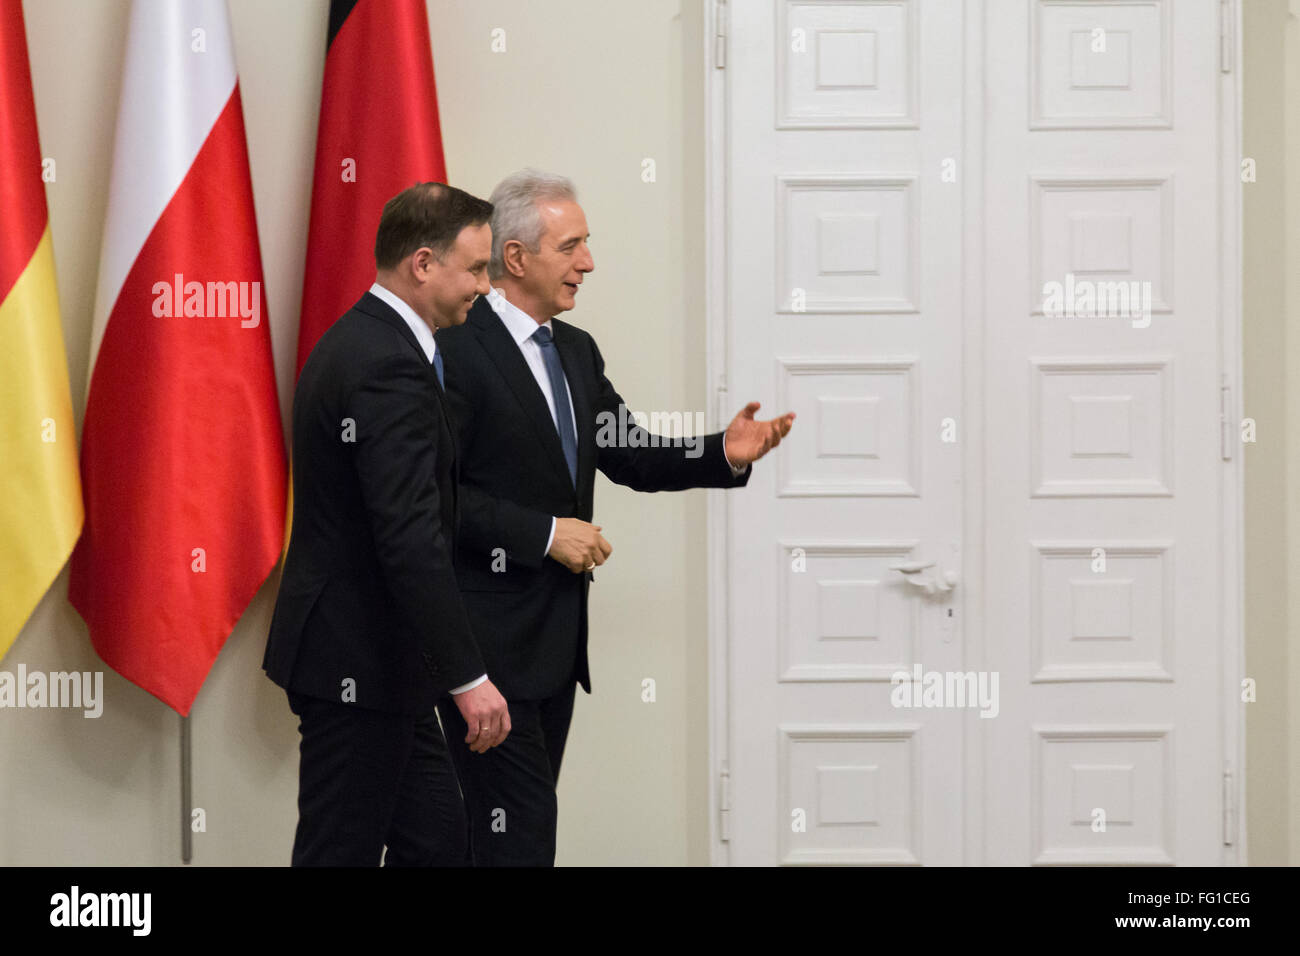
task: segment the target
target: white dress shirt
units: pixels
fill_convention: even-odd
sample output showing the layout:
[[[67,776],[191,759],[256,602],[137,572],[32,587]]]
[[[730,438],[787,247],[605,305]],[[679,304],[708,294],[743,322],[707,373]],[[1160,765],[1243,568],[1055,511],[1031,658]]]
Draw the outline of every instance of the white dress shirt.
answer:
[[[425,321],[421,319],[409,304],[395,293],[375,282],[369,289],[370,293],[379,298],[395,310],[411,329],[431,365],[437,349],[433,331]]]
[[[433,331],[426,322],[419,317],[407,302],[391,291],[375,282],[368,291],[393,308],[411,329],[431,365],[436,353],[436,344]],[[454,695],[465,692],[487,681],[489,675],[485,674],[472,681],[452,689],[450,693]]]
[[[543,395],[558,433],[558,423],[554,395],[540,345],[534,337],[537,329],[544,326],[553,333],[553,327],[550,319],[540,325],[533,318],[511,303],[498,288],[492,287],[487,299],[488,304],[492,307],[519,348]],[[543,554],[547,555],[553,542],[556,526],[556,519],[553,515],[551,529]],[[566,380],[565,385],[565,400],[569,403],[571,421],[576,424],[576,418]],[[578,437],[575,432],[575,448]]]

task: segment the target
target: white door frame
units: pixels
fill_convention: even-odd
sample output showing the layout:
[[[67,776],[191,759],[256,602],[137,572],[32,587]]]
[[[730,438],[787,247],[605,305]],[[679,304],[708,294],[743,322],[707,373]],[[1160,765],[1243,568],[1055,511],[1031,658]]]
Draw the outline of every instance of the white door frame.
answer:
[[[1229,467],[1225,467],[1220,535],[1224,548],[1224,565],[1230,575],[1223,592],[1222,689],[1227,703],[1224,725],[1224,750],[1233,765],[1225,770],[1225,835],[1234,841],[1224,852],[1225,863],[1247,866],[1246,785],[1246,743],[1244,709],[1240,706],[1241,680],[1246,674],[1244,634],[1244,456],[1239,427],[1243,414],[1244,371],[1242,341],[1242,215],[1240,168],[1243,154],[1241,124],[1245,59],[1243,53],[1241,0],[1220,0],[1221,26],[1223,30],[1219,95],[1223,107],[1219,117],[1222,220],[1230,231],[1222,237],[1220,248],[1220,275],[1221,357],[1227,390],[1224,402],[1223,441],[1233,457]]]
[[[1242,416],[1241,274],[1241,224],[1240,169],[1243,59],[1240,0],[1220,0],[1223,34],[1219,83],[1220,199],[1226,231],[1220,241],[1220,333],[1225,385],[1223,439],[1231,460],[1224,466],[1220,538],[1228,580],[1223,581],[1221,667],[1224,700],[1223,749],[1230,763],[1224,769],[1224,842],[1223,863],[1246,865],[1245,721],[1238,701],[1244,673],[1244,575],[1243,458],[1238,429]],[[725,427],[733,403],[727,393],[727,106],[725,66],[728,0],[706,0],[704,37],[705,243],[706,376],[712,395],[713,429]],[[707,492],[707,561],[709,701],[709,810],[710,862],[716,866],[730,863],[725,807],[729,804],[730,694],[727,567],[729,532],[724,490]],[[968,181],[963,218],[965,309],[963,329],[968,354],[983,354],[983,231],[968,224],[979,222],[983,198],[983,128],[974,118],[983,114],[983,0],[964,0],[966,93],[971,104],[964,112]],[[967,864],[984,864],[982,760],[967,757],[964,772],[966,818],[964,858]],[[978,562],[964,562],[967,618],[963,635],[976,656],[983,647],[982,568]],[[981,481],[965,482],[963,541],[984,541]],[[969,419],[962,463],[967,474],[983,475],[983,422]],[[969,362],[964,399],[983,409],[983,369]],[[980,748],[967,746],[968,756]]]

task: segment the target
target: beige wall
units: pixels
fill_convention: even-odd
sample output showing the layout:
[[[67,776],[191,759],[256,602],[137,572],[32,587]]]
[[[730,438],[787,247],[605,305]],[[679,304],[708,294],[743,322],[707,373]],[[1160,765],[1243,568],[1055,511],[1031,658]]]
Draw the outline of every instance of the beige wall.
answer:
[[[1300,575],[1300,439],[1289,438],[1300,417],[1300,202],[1300,3],[1295,0],[1247,0],[1243,9],[1247,49],[1244,67],[1243,154],[1256,160],[1259,181],[1244,186],[1244,413],[1257,421],[1257,443],[1245,446],[1246,632],[1246,673],[1257,681],[1257,701],[1246,705],[1248,860],[1257,866],[1300,863],[1300,658],[1295,638],[1300,621],[1300,585],[1290,586]]]
[[[591,225],[597,268],[572,316],[599,340],[611,379],[634,407],[704,411],[702,48],[703,0],[494,0],[429,0],[449,179],[483,196],[503,174],[529,163],[574,177]],[[592,596],[593,698],[579,694],[560,790],[559,863],[707,863],[707,744],[703,492],[643,497],[600,479],[595,516],[616,549]],[[1259,420],[1261,442],[1247,450],[1247,671],[1260,679],[1260,701],[1248,708],[1251,858],[1254,863],[1286,863],[1300,844],[1300,710],[1286,701],[1300,686],[1300,655],[1287,653],[1288,620],[1300,620],[1300,603],[1288,607],[1288,583],[1300,570],[1300,534],[1285,534],[1300,518],[1300,442],[1285,445],[1287,410],[1299,419],[1299,341],[1286,338],[1283,314],[1297,318],[1300,178],[1300,144],[1300,51],[1285,0],[1247,0],[1246,153],[1259,159],[1260,181],[1246,189],[1246,413]],[[179,859],[178,720],[169,709],[108,671],[105,716],[93,721],[65,711],[8,711],[0,716],[0,864],[169,864]],[[74,401],[83,404],[90,322],[128,0],[28,0],[25,7],[43,152],[58,161],[58,181],[48,189]],[[282,405],[287,419],[325,30],[326,0],[231,0]],[[282,693],[259,671],[275,580],[257,597],[229,640],[193,710],[194,802],[207,812],[208,831],[195,837],[196,864],[287,863],[296,816],[297,726]],[[48,670],[99,669],[81,620],[66,602],[66,572],[53,587],[0,667]],[[642,704],[639,685],[646,676],[657,680],[658,702]],[[508,52],[491,54],[489,32],[505,28]],[[658,182],[639,179],[645,157],[656,159]]]
[[[574,177],[588,216],[596,267],[571,318],[593,332],[606,358],[608,375],[633,407],[703,411],[705,398],[702,280],[701,2],[648,0],[636,3],[430,0],[429,8],[449,179],[483,197],[504,174],[529,163]],[[616,550],[591,597],[593,698],[580,693],[561,783],[558,863],[707,863],[706,677],[702,492],[637,496],[600,478],[595,515]],[[0,716],[0,864],[168,864],[179,859],[178,718],[161,703],[107,671],[105,715],[95,721],[64,711],[7,711]],[[57,160],[58,178],[48,189],[74,403],[84,402],[90,322],[128,3],[124,0],[29,0],[25,6],[43,153]],[[282,406],[288,417],[327,9],[327,0],[230,0]],[[283,864],[288,862],[296,816],[297,730],[283,694],[260,670],[275,581],[257,596],[219,657],[193,711],[194,803],[206,810],[208,831],[195,837],[196,864]],[[67,603],[65,571],[0,666],[47,670],[100,669],[82,622]],[[490,31],[506,29],[507,53],[490,53]],[[642,678],[657,680],[658,702],[640,702]],[[641,182],[642,159],[656,160],[657,183]]]

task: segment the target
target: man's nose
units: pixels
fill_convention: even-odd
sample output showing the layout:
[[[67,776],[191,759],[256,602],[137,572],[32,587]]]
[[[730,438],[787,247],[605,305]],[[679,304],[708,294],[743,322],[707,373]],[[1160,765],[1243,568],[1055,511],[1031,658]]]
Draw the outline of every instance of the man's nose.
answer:
[[[589,249],[584,248],[582,257],[576,266],[580,272],[587,273],[594,271],[594,260]]]

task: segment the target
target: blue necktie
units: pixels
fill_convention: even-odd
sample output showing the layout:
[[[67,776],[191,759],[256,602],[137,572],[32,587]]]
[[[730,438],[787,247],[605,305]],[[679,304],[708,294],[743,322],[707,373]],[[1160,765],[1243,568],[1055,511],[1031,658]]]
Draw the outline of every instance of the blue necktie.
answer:
[[[443,359],[440,350],[435,350],[433,360],[433,362],[439,383],[445,390],[444,373]]]
[[[567,389],[560,358],[554,344],[551,330],[541,325],[533,336],[539,344],[550,382],[554,403],[557,427],[564,455],[572,481],[576,488],[576,468],[577,460],[576,433],[567,395]]]

